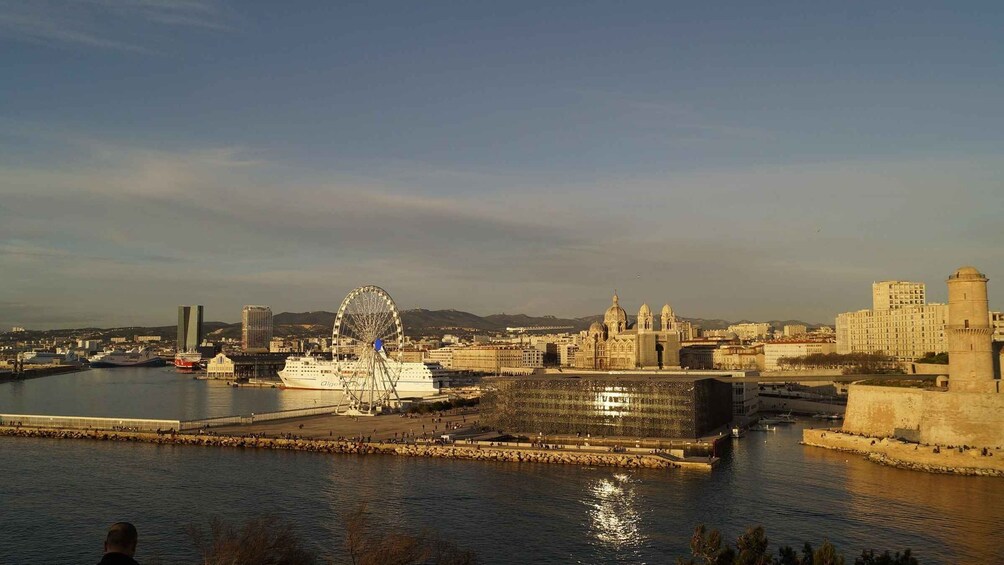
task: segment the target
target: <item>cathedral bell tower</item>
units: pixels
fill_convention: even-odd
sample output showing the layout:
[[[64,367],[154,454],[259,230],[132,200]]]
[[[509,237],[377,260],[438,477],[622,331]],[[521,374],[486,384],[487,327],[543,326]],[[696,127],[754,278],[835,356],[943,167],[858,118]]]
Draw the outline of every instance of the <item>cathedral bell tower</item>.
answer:
[[[637,333],[649,333],[654,331],[654,317],[650,308],[647,304],[643,304],[638,312],[637,323]]]

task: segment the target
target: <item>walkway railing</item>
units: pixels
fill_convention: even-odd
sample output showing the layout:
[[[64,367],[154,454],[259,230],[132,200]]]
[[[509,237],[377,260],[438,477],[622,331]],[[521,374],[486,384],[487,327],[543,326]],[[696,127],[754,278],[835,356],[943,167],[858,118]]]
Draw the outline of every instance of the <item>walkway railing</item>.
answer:
[[[253,413],[249,415],[240,415],[192,420],[180,421],[181,430],[185,430],[232,425],[244,425],[268,421],[295,418],[305,416],[331,414],[337,409],[336,405],[323,406],[261,413]]]

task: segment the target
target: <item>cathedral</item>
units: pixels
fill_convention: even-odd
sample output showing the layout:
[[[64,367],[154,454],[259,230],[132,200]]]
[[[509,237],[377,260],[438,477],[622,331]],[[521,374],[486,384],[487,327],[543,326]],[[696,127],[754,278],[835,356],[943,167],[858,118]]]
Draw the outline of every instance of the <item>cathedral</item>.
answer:
[[[633,327],[629,326],[627,313],[619,304],[619,298],[615,292],[611,305],[605,313],[603,323],[593,322],[579,346],[575,359],[575,368],[605,370],[660,369],[680,369],[679,359],[681,331],[690,331],[678,322],[669,304],[662,307],[660,329],[655,330],[653,313],[647,304],[643,304],[639,310],[636,323]]]

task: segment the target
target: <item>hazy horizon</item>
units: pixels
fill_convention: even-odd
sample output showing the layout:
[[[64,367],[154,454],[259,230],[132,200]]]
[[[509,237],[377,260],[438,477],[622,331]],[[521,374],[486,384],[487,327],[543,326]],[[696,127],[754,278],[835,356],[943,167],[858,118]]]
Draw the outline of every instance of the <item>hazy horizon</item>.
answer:
[[[1004,139],[1003,6],[997,3],[872,5],[603,3],[304,5],[204,0],[0,2],[0,56],[8,81],[0,115],[0,329],[173,325],[178,304],[205,304],[207,319],[238,319],[242,304],[269,304],[275,312],[333,311],[353,287],[373,283],[388,289],[400,307],[579,317],[602,313],[616,288],[627,311],[670,303],[681,316],[735,320],[799,319],[831,326],[837,313],[868,308],[873,280],[923,280],[931,302],[944,302],[946,276],[970,263],[989,275],[991,309],[1004,310],[1004,291],[995,292],[995,280],[1004,280]]]

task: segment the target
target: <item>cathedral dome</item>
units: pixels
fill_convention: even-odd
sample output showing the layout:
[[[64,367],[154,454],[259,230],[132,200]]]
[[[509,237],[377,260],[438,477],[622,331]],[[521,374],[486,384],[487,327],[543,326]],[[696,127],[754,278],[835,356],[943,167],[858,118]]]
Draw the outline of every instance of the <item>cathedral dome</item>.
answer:
[[[646,304],[644,304],[640,307],[639,312],[639,316],[645,315],[649,315],[652,313],[650,307]]]
[[[665,304],[662,308],[662,312],[661,310],[663,316],[669,316],[673,315],[673,311],[669,304]]]
[[[617,330],[626,328],[627,320],[627,316],[626,312],[619,304],[619,299],[616,293],[615,293],[612,300],[612,304],[607,310],[604,316],[604,322],[608,329],[617,328]]]
[[[588,330],[590,334],[602,334],[604,331],[604,327],[600,322],[596,321],[591,324]]]

